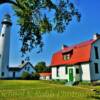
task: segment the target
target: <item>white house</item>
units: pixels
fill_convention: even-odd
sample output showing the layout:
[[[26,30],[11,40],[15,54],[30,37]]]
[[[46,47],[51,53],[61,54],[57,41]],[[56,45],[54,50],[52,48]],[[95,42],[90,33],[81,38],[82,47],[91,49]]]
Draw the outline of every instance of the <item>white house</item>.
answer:
[[[59,51],[53,54],[51,62],[52,72],[52,79],[56,79],[67,80],[70,82],[83,81],[91,81],[100,80],[100,36],[99,34],[95,34],[93,37],[93,39],[83,42],[79,44],[77,44],[73,46],[63,46],[62,50]]]
[[[9,72],[9,76],[8,74],[9,77],[7,78],[20,78],[22,76],[23,72],[28,72],[30,74],[34,73],[35,72],[36,72],[34,67],[33,66],[30,62],[26,62],[24,63],[23,63],[17,67],[10,67],[8,68]]]

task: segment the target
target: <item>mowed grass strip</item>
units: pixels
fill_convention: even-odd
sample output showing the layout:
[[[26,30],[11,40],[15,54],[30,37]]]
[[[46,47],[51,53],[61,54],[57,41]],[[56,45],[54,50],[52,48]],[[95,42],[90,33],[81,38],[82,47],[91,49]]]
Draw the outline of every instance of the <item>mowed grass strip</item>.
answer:
[[[87,88],[81,87],[83,88],[79,87],[75,87],[77,86],[72,87],[56,84],[49,83],[48,81],[38,81],[30,80],[32,81],[28,80],[1,80],[0,83],[0,100],[23,100],[21,99],[28,100],[26,99],[32,100],[36,100],[34,99],[41,100],[45,100],[43,99],[50,100],[73,100],[71,99],[76,100],[90,100],[88,99],[92,100],[91,96],[95,96],[95,93],[93,91],[92,92],[88,86]]]

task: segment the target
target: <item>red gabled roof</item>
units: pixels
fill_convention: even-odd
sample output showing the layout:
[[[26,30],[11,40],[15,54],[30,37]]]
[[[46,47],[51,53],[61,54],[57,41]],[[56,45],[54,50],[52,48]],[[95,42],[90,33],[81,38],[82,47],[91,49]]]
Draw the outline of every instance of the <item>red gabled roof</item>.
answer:
[[[62,50],[57,52],[52,56],[51,65],[49,66],[53,66],[66,65],[71,65],[84,62],[88,62],[90,59],[91,46],[93,42],[94,44],[95,40],[88,40],[90,41],[83,42],[79,44],[73,46],[67,47],[66,47]],[[70,53],[72,50],[71,58],[68,60],[64,60],[63,58],[63,54],[66,53]]]
[[[43,72],[38,74],[41,76],[50,76],[52,74],[49,72]]]

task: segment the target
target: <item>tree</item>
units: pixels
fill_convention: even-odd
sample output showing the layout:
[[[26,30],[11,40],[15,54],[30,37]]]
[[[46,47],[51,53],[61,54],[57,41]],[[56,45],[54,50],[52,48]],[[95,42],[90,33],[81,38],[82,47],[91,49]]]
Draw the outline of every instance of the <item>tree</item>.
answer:
[[[45,62],[38,62],[35,66],[36,72],[40,73],[41,72],[45,72],[46,68],[46,66]]]
[[[38,80],[40,79],[40,77],[39,73],[32,73],[31,78],[31,79]]]
[[[42,61],[40,62],[38,62],[35,66],[35,68],[37,73],[46,72],[51,72],[51,68],[46,66],[46,63]]]
[[[19,19],[18,18],[18,23],[20,26],[19,35],[20,33],[20,39],[22,42],[21,52],[24,54],[28,52],[29,50],[29,52],[34,48],[38,46],[39,48],[40,46],[40,51],[41,51],[44,44],[42,40],[42,35],[46,33],[50,33],[52,30],[56,30],[58,32],[63,32],[69,24],[73,19],[73,17],[76,17],[79,22],[81,17],[80,13],[79,13],[74,5],[71,1],[71,0],[38,0],[0,0],[0,4],[8,3],[12,4],[16,15]],[[51,15],[51,11],[52,13],[52,18]]]
[[[45,72],[51,72],[51,68],[50,67],[46,67]]]

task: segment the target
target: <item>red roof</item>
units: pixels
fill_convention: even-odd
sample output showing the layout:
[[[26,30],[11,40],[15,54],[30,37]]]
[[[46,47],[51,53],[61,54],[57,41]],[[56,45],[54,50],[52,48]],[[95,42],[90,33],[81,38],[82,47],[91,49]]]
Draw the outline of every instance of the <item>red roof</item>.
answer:
[[[94,40],[88,40],[90,41],[83,42],[79,44],[73,46],[67,47],[66,47],[62,50],[57,52],[52,56],[51,65],[49,66],[53,66],[66,65],[73,65],[78,63],[87,62],[90,60],[90,55],[92,42],[93,43],[96,41]],[[64,60],[63,57],[64,54],[71,54],[71,56],[69,60]]]
[[[49,72],[42,72],[44,73],[39,73],[40,76],[50,76],[52,74]]]

